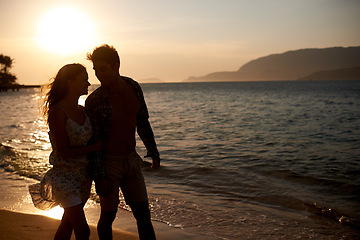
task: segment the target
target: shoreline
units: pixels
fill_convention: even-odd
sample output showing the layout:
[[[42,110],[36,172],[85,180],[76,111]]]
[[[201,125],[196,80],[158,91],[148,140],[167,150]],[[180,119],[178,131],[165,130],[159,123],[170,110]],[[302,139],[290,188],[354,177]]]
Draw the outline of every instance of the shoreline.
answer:
[[[60,222],[60,220],[55,219],[41,215],[21,213],[7,210],[0,209],[0,235],[4,237],[6,236],[6,239],[14,240],[18,240],[25,239],[31,240],[52,239],[56,232],[58,226]],[[134,240],[138,239],[137,235],[133,233],[128,232],[118,229],[113,229],[113,235],[114,239]],[[89,224],[90,230],[90,240],[98,239],[95,225]],[[71,239],[76,239],[73,233]]]
[[[49,211],[42,211],[34,207],[28,191],[28,186],[39,181],[24,177],[11,172],[7,172],[2,168],[0,168],[0,190],[2,194],[0,196],[0,236],[6,236],[6,239],[26,239],[30,235],[35,237],[29,239],[50,239],[54,236],[62,215],[62,209],[57,207]],[[113,225],[114,235],[114,239],[119,239],[115,235],[129,240],[138,239],[136,222],[131,212],[121,209],[119,209]],[[210,236],[198,235],[186,232],[182,229],[169,226],[167,224],[152,220],[153,224],[158,240],[180,240],[184,239],[191,240],[216,240]],[[84,209],[87,220],[91,230],[91,239],[97,239],[96,225],[100,214],[100,205],[92,200],[88,200]]]

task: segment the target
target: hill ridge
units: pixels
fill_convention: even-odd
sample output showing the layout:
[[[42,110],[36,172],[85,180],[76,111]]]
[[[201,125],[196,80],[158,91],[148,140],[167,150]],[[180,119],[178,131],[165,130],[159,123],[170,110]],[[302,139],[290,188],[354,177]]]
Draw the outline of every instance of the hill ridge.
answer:
[[[275,53],[252,60],[241,66],[238,70],[233,72],[229,71],[217,72],[212,73],[199,77],[190,77],[184,81],[186,82],[199,81],[254,81],[258,80],[262,81],[275,80],[296,80],[319,71],[329,71],[333,70],[360,66],[360,46],[355,46],[353,47],[342,47],[320,48],[310,48],[287,51],[283,53]]]

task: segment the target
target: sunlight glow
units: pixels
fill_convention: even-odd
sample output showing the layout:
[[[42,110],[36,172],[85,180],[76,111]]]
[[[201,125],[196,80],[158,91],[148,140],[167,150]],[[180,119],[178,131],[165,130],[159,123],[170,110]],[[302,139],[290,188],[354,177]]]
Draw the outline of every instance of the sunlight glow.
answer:
[[[44,211],[42,214],[49,217],[56,219],[61,219],[64,211],[64,209],[59,206],[57,206],[48,211]]]
[[[62,55],[67,55],[79,52],[92,47],[96,41],[95,38],[94,26],[90,20],[78,10],[67,7],[60,7],[52,10],[42,17],[39,24],[38,43],[47,50]]]
[[[87,95],[83,95],[79,97],[81,98],[78,99],[78,104],[82,106],[85,106],[85,102],[87,97],[89,96]]]

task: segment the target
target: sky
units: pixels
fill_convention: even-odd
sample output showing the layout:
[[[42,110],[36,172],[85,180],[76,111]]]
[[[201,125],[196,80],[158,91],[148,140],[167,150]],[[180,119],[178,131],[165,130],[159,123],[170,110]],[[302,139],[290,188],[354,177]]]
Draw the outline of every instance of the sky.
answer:
[[[16,75],[20,84],[45,84],[64,64],[77,62],[85,65],[89,73],[89,78],[92,85],[98,82],[93,72],[91,62],[86,60],[86,54],[95,47],[105,43],[113,46],[118,50],[121,60],[120,73],[141,82],[145,79],[156,78],[166,82],[180,82],[191,76],[202,76],[219,71],[236,71],[244,64],[250,61],[267,55],[305,48],[316,48],[360,46],[360,1],[356,0],[203,0],[134,0],[130,1],[112,0],[0,0],[0,53],[14,58],[13,68],[9,71]]]

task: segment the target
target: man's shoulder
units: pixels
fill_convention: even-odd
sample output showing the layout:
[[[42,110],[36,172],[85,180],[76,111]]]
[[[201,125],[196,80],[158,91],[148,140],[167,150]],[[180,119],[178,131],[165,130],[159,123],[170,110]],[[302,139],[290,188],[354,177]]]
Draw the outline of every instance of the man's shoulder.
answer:
[[[96,89],[87,97],[86,102],[89,103],[93,101],[99,97],[100,96],[104,94],[105,90],[104,88],[100,86],[101,87],[99,87]]]
[[[121,78],[122,78],[128,82],[133,85],[139,86],[139,83],[133,79],[129,77],[125,76],[121,76]]]
[[[124,76],[120,76],[125,80],[131,85],[135,88],[136,92],[141,95],[142,93],[142,89],[139,83],[133,79],[129,77]]]

